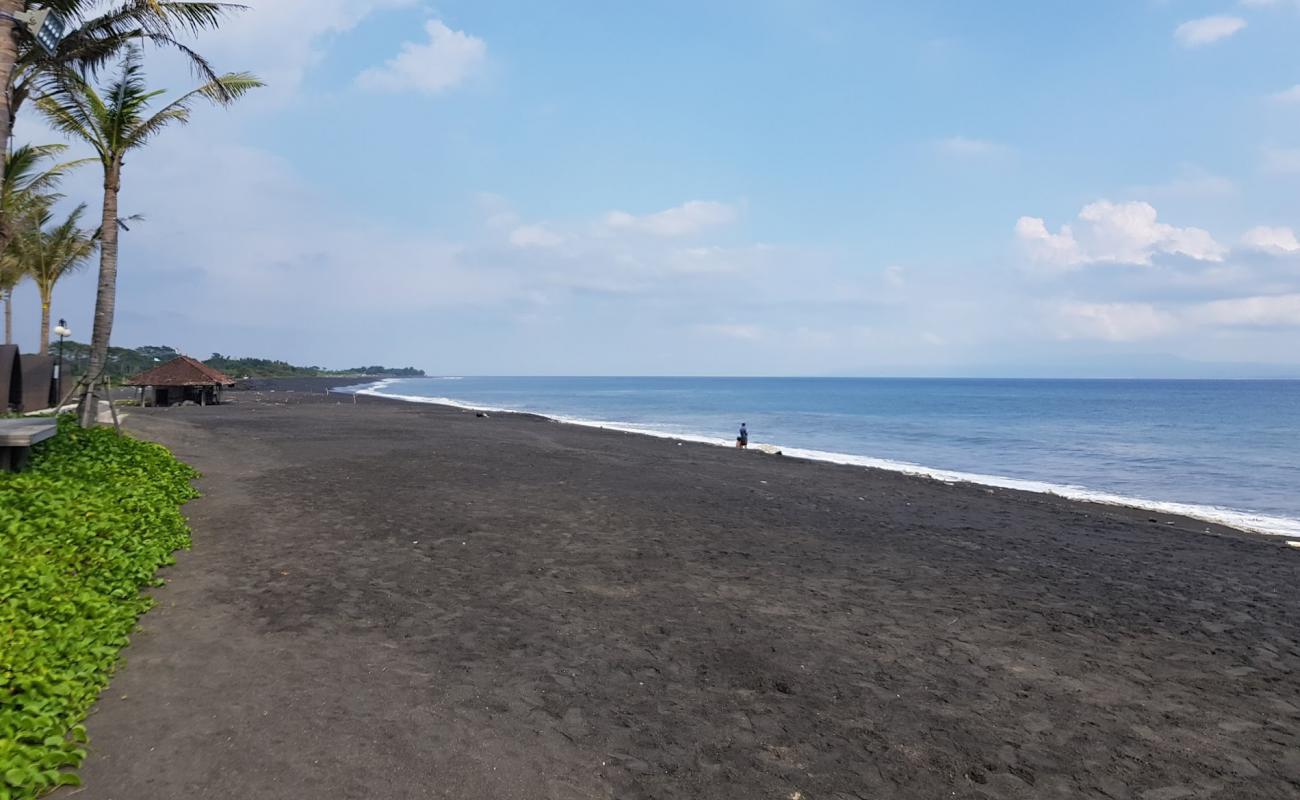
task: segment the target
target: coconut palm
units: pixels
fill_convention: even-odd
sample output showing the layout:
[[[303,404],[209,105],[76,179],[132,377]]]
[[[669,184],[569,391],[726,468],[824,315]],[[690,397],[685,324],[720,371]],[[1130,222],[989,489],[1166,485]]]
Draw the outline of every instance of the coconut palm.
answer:
[[[25,226],[25,220],[38,214],[44,208],[60,199],[55,190],[69,169],[83,162],[74,162],[46,165],[68,149],[67,144],[23,145],[6,154],[4,174],[0,182],[0,251],[17,230]]]
[[[38,92],[39,81],[48,74],[69,70],[92,76],[117,58],[128,48],[143,43],[177,51],[185,57],[196,75],[206,82],[213,82],[219,77],[208,60],[183,41],[181,37],[217,28],[227,14],[247,8],[241,5],[221,2],[194,2],[187,0],[121,0],[105,10],[100,0],[51,0],[37,3],[27,0],[26,5],[53,9],[71,22],[71,28],[52,53],[47,53],[28,36],[22,36],[11,82],[13,93],[11,119],[26,100]]]
[[[198,87],[151,114],[148,105],[164,92],[147,90],[138,49],[129,48],[116,76],[100,92],[84,77],[74,73],[62,74],[36,102],[54,129],[89,145],[99,158],[105,175],[100,243],[100,269],[91,343],[91,359],[87,374],[92,383],[100,378],[105,365],[115,309],[119,225],[118,204],[125,155],[141,148],[170,125],[189,123],[192,105],[201,99],[225,105],[263,84],[249,73],[229,73]],[[96,401],[90,389],[82,400],[82,425],[94,425]]]
[[[14,257],[7,253],[0,254],[0,302],[3,302],[4,310],[4,344],[13,344],[12,305],[12,294],[16,286],[27,277]]]
[[[48,208],[41,211],[34,225],[18,233],[10,242],[9,251],[12,259],[36,284],[41,304],[39,355],[48,355],[52,294],[57,281],[83,268],[93,254],[96,244],[95,232],[81,229],[81,220],[87,206],[82,203],[69,214],[64,222],[52,226],[53,212]]]
[[[220,2],[191,2],[187,0],[120,0],[106,7],[102,0],[0,0],[0,11],[10,17],[0,16],[0,87],[9,87],[8,94],[0,90],[0,142],[8,142],[18,111],[26,100],[34,96],[41,80],[51,73],[71,70],[90,76],[111,62],[129,46],[141,42],[180,52],[190,63],[196,75],[206,82],[215,82],[218,76],[206,59],[179,38],[216,28],[227,13],[245,9],[242,5]],[[52,53],[46,53],[23,26],[12,21],[12,15],[36,8],[49,9],[61,15],[70,25],[70,29]]]
[[[26,276],[25,270],[9,251],[9,243],[15,234],[34,225],[44,211],[62,197],[54,191],[66,171],[76,163],[47,166],[47,162],[51,161],[67,149],[67,145],[23,145],[3,158],[5,169],[0,184],[0,298],[4,302],[5,324],[5,344],[12,343],[12,291]]]

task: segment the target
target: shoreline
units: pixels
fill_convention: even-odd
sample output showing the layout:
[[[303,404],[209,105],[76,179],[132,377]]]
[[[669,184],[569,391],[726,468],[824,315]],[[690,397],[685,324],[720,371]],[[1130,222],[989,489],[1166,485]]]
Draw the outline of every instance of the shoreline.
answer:
[[[1207,505],[1134,497],[1082,487],[1035,480],[951,470],[880,458],[759,442],[751,442],[751,450],[767,452],[763,448],[778,450],[783,457],[883,471],[931,480],[950,485],[958,483],[1056,497],[1071,501],[1173,516],[1278,540],[1300,539],[1300,520]],[[330,387],[328,392],[380,398],[400,402],[447,407],[467,411],[531,416],[562,424],[724,447],[733,446],[729,440],[695,434],[660,431],[628,423],[576,418],[561,415],[468,403],[447,397],[389,394],[381,390],[404,379],[386,378],[373,381]]]

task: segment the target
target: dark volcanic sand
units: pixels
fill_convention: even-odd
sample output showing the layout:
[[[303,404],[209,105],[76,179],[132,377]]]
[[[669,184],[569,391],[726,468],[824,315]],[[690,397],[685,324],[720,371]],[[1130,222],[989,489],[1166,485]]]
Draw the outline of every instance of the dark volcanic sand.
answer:
[[[1300,554],[1275,541],[1230,533],[1194,522],[1028,495],[574,427],[539,420],[321,395],[320,384],[297,383],[293,393],[237,393],[235,406],[135,411],[127,427],[166,444],[206,474],[192,506],[195,549],[182,555],[92,719],[83,798],[774,798],[1296,798],[1300,791]]]

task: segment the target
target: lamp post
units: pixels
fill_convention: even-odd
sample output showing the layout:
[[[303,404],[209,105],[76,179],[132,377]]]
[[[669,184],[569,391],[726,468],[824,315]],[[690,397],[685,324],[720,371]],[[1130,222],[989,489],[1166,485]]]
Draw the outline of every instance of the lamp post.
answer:
[[[60,318],[54,332],[59,338],[58,358],[55,370],[56,392],[56,403],[62,403],[62,369],[63,359],[64,339],[72,334],[66,324],[66,320]]]
[[[24,27],[46,53],[51,54],[55,51],[67,32],[68,24],[64,17],[51,9],[40,9],[27,11],[15,14],[7,11],[0,11],[0,16]]]

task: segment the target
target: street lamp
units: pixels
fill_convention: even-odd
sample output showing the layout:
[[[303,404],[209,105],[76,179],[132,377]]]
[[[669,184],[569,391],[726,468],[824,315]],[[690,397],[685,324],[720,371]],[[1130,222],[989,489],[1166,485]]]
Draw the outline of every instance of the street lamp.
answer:
[[[67,29],[67,23],[63,16],[50,9],[40,9],[23,12],[16,15],[5,12],[0,14],[4,18],[25,26],[46,54],[52,54],[65,36]]]
[[[62,403],[62,369],[63,359],[64,339],[72,335],[71,331],[67,326],[66,320],[60,318],[54,332],[59,338],[58,358],[55,370],[56,392],[56,403]]]

